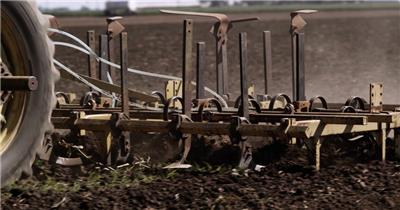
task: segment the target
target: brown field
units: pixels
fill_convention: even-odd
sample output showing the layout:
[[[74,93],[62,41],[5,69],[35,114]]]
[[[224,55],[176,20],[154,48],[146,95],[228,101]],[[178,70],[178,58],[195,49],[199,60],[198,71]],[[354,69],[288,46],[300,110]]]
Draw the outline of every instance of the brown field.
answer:
[[[396,103],[400,101],[399,85],[400,73],[400,12],[393,10],[379,11],[324,12],[307,17],[306,36],[306,94],[308,98],[317,95],[323,95],[331,102],[343,102],[350,96],[360,96],[368,98],[369,82],[384,82],[384,103]],[[239,92],[238,32],[248,32],[249,60],[249,81],[255,84],[258,93],[263,93],[263,83],[262,31],[268,30],[272,31],[273,57],[273,81],[270,94],[283,93],[291,94],[291,66],[289,28],[289,15],[285,13],[271,13],[267,14],[233,14],[232,18],[255,16],[261,17],[261,22],[238,23],[230,32],[228,46],[228,63],[230,83],[230,92],[236,97]],[[126,25],[129,37],[129,66],[141,70],[179,76],[181,75],[182,23],[183,17],[170,15],[129,17],[121,22]],[[205,41],[207,45],[207,55],[206,86],[215,89],[215,58],[214,39],[208,31],[213,22],[209,19],[195,18],[195,41]],[[105,18],[91,18],[59,18],[62,29],[75,35],[84,40],[86,31],[93,28],[98,34],[105,31]],[[57,48],[56,57],[74,70],[85,73],[87,68],[86,56],[72,49]],[[165,81],[136,75],[130,75],[130,86],[149,93],[155,90],[163,90]],[[58,90],[82,92],[86,89],[82,86],[61,81]],[[55,40],[65,40],[56,36]]]
[[[147,168],[137,165],[111,171],[96,169],[91,166],[73,168],[54,166],[37,160],[33,168],[34,176],[2,189],[1,209],[206,209],[400,209],[400,166],[393,156],[393,141],[388,140],[388,159],[385,163],[378,161],[379,151],[369,148],[373,153],[366,153],[360,145],[347,142],[341,149],[328,154],[322,146],[322,170],[316,173],[307,163],[307,155],[304,149],[277,144],[272,144],[263,148],[262,152],[253,154],[255,158],[267,166],[261,173],[253,171],[233,173],[230,166],[195,165],[191,170],[162,170],[159,166]],[[314,95],[324,95],[329,102],[343,102],[350,96],[361,96],[368,99],[369,82],[384,82],[385,103],[400,103],[400,12],[396,11],[379,11],[323,12],[307,18],[306,37],[306,93],[308,98]],[[262,30],[271,30],[273,41],[273,82],[270,95],[282,92],[291,94],[291,66],[289,28],[289,16],[285,13],[235,14],[234,17],[259,16],[262,21],[236,25],[230,33],[229,48],[230,91],[235,96],[239,94],[238,32],[247,32],[249,41],[249,81],[255,84],[259,94],[263,89]],[[146,71],[181,76],[182,16],[149,16],[129,17],[123,21],[129,33],[129,66]],[[211,22],[205,19],[195,19],[195,40],[207,42],[207,60],[206,85],[215,88],[214,40],[208,32]],[[85,32],[93,28],[98,33],[105,31],[105,18],[60,18],[64,30],[76,35],[85,41]],[[56,58],[78,72],[87,73],[87,57],[72,49],[56,48]],[[163,90],[165,81],[130,74],[130,86],[149,93],[154,90]],[[61,91],[83,93],[88,89],[79,84],[60,80],[57,89]],[[56,35],[55,40],[67,40]]]

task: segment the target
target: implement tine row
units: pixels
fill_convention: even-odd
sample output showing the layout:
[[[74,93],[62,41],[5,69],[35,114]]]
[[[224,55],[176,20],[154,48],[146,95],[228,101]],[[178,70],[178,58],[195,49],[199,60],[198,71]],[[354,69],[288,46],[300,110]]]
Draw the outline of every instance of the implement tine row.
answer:
[[[320,148],[327,136],[350,134],[375,134],[381,146],[381,159],[386,160],[386,144],[387,134],[393,129],[397,157],[400,158],[400,118],[399,105],[386,105],[382,104],[383,86],[379,83],[371,83],[370,88],[370,101],[355,97],[349,98],[344,105],[327,103],[321,95],[306,101],[305,88],[304,42],[303,29],[306,23],[301,15],[316,12],[308,10],[291,12],[292,19],[290,33],[292,44],[293,90],[293,103],[289,96],[281,94],[271,97],[268,92],[271,85],[271,33],[264,30],[264,80],[265,86],[262,95],[249,95],[247,76],[247,33],[239,33],[240,65],[240,87],[241,95],[234,101],[229,101],[227,84],[228,78],[226,43],[227,34],[233,23],[258,19],[254,18],[230,21],[226,15],[218,14],[163,11],[170,14],[213,17],[219,21],[213,25],[213,32],[216,38],[217,86],[218,93],[228,100],[229,107],[224,107],[222,101],[215,98],[206,98],[203,77],[205,65],[205,42],[197,42],[196,57],[193,63],[193,20],[185,19],[183,25],[183,42],[182,95],[173,85],[173,97],[167,97],[159,91],[150,95],[127,88],[128,38],[117,18],[109,18],[107,35],[100,35],[100,56],[115,59],[114,42],[119,34],[120,44],[120,71],[121,85],[111,84],[115,79],[114,68],[108,69],[102,63],[96,72],[96,61],[92,56],[88,56],[89,76],[81,75],[81,77],[104,90],[120,96],[120,102],[100,94],[94,90],[90,90],[78,103],[74,103],[73,94],[58,93],[57,107],[53,112],[52,121],[56,129],[68,129],[75,138],[83,138],[92,133],[102,142],[100,151],[104,155],[96,160],[110,165],[131,160],[135,148],[134,141],[136,134],[150,134],[161,133],[168,134],[181,143],[181,157],[179,161],[167,166],[167,168],[185,168],[191,165],[184,164],[191,148],[191,143],[196,135],[210,136],[215,135],[228,136],[231,143],[241,148],[241,159],[238,167],[248,168],[251,164],[251,147],[246,140],[248,136],[273,137],[285,142],[309,142],[315,149],[314,158],[311,163],[315,165],[316,170],[320,170]],[[88,45],[95,50],[95,31],[88,31]],[[61,163],[71,166],[76,159],[63,157]],[[196,98],[192,100],[193,81],[197,82]],[[73,79],[67,72],[62,72],[63,77]],[[140,103],[143,107],[133,106],[130,102]],[[58,154],[51,154],[56,159],[61,159]],[[85,146],[79,151],[85,153]]]

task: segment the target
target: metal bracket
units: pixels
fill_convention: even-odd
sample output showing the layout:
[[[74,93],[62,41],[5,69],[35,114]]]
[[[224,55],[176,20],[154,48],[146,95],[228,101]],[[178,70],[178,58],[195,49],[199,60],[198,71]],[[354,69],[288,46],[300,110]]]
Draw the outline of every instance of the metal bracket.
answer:
[[[370,112],[373,113],[379,113],[383,111],[383,84],[381,83],[371,83],[370,86]]]
[[[167,100],[172,98],[176,96],[181,97],[182,97],[182,81],[174,80],[170,80],[166,82],[165,89],[165,99]],[[175,101],[172,102],[174,103],[169,104],[170,109],[171,108],[175,108],[180,109],[182,108],[182,104],[180,103],[175,103]]]
[[[109,39],[112,39],[120,34],[125,28],[118,20],[120,20],[124,17],[118,16],[114,16],[116,17],[109,17],[106,19],[107,23],[107,34],[109,35]]]
[[[290,13],[291,17],[291,21],[290,32],[292,34],[299,33],[304,27],[307,23],[306,22],[301,15],[304,14],[310,14],[318,12],[317,10],[298,10]]]

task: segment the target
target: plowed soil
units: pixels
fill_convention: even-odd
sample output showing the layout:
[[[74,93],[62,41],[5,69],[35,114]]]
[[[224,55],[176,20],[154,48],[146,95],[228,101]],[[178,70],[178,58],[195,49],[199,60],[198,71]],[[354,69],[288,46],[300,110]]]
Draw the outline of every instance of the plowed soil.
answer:
[[[400,209],[400,163],[394,159],[389,140],[388,162],[379,161],[379,148],[354,145],[326,153],[322,158],[322,169],[317,173],[308,163],[307,149],[294,146],[274,145],[255,154],[255,158],[267,167],[260,171],[238,171],[227,165],[222,166],[199,163],[191,169],[175,170],[163,170],[160,165],[154,165],[146,161],[112,171],[89,166],[73,168],[56,166],[37,160],[33,168],[33,175],[1,190],[1,209],[190,209]],[[306,29],[306,96],[323,95],[330,102],[344,102],[348,96],[356,95],[368,98],[369,82],[384,82],[384,103],[399,103],[400,55],[400,11],[377,11],[325,12],[308,17]],[[247,32],[249,41],[249,80],[255,84],[259,94],[263,89],[262,31],[271,29],[273,42],[273,81],[270,94],[283,92],[290,93],[291,88],[289,15],[285,13],[266,14],[235,14],[234,17],[259,16],[262,20],[258,22],[236,24],[229,35],[230,92],[235,96],[239,94],[238,32]],[[181,76],[182,18],[175,16],[145,16],[128,18],[123,21],[129,34],[129,66],[146,71]],[[212,21],[195,18],[195,41],[207,41],[207,56],[206,85],[215,88],[214,39],[208,32]],[[61,18],[60,22],[64,29],[84,40],[86,31],[92,29],[99,33],[105,31],[105,20],[98,18]],[[71,49],[57,47],[56,58],[79,73],[87,73],[87,57]],[[163,90],[165,81],[132,74],[129,82],[132,87],[149,93],[154,90]],[[79,84],[62,81],[56,87],[60,91],[84,93],[88,89]],[[54,39],[67,41],[56,34]]]
[[[281,145],[273,147],[275,152],[279,148],[280,155],[269,155],[272,159],[268,162],[264,162],[266,166],[261,172],[253,171],[238,171],[228,166],[195,165],[192,169],[170,170],[162,169],[158,166],[145,167],[140,165],[130,166],[112,171],[101,170],[90,166],[73,168],[54,166],[38,161],[34,164],[34,176],[16,183],[3,189],[1,205],[5,209],[158,209],[398,209],[400,205],[400,166],[399,162],[388,161],[384,163],[373,158],[361,160],[353,156],[349,149],[346,154],[330,156],[323,155],[324,166],[320,172],[316,172],[313,168],[307,165],[307,154],[305,150],[292,146],[288,148]]]

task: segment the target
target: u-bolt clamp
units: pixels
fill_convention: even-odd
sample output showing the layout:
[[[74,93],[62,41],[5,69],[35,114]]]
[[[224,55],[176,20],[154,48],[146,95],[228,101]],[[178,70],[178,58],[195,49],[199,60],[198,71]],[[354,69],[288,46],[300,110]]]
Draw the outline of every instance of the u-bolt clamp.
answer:
[[[175,96],[165,101],[163,109],[163,120],[166,121],[168,120],[168,115],[170,114],[169,111],[169,106],[170,106],[172,102],[179,101],[181,104],[182,106],[184,103],[183,98],[179,96]]]
[[[109,35],[109,39],[112,39],[120,34],[125,28],[118,20],[120,20],[124,17],[118,16],[114,16],[116,17],[109,17],[106,19],[107,23],[107,34]]]
[[[230,130],[230,134],[229,136],[232,144],[239,144],[239,143],[247,140],[247,137],[242,136],[239,130],[241,125],[244,124],[250,124],[250,121],[247,119],[248,118],[235,116],[236,117],[232,117],[231,121]]]
[[[211,106],[211,104],[215,105],[217,109],[218,112],[222,112],[222,106],[220,102],[217,99],[213,98],[208,98],[204,99],[193,99],[193,103],[197,108],[198,106],[198,116],[197,121],[202,122],[204,119],[203,115],[204,113],[204,109]]]
[[[249,95],[249,97],[248,101],[250,106],[251,104],[251,107],[255,109],[257,113],[261,113],[261,107],[260,103],[255,100],[253,96]],[[234,108],[238,108],[238,113],[240,114],[242,111],[243,107],[241,105],[241,96],[240,97],[239,95],[235,101]]]
[[[291,21],[290,32],[292,35],[296,33],[298,33],[304,28],[307,23],[306,22],[301,15],[302,14],[310,14],[318,12],[317,10],[297,10],[299,11],[294,11],[290,13],[291,17]]]

